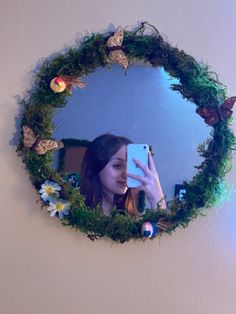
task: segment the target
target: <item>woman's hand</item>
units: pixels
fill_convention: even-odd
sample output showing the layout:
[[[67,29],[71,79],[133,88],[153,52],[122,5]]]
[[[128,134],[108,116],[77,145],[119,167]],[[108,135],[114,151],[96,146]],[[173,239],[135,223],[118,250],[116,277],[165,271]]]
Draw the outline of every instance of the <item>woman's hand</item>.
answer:
[[[160,183],[158,174],[156,170],[154,162],[150,152],[149,151],[148,158],[148,166],[144,165],[139,161],[135,159],[134,160],[135,164],[144,172],[145,176],[145,177],[137,175],[127,174],[130,177],[139,181],[140,181],[141,185],[137,190],[144,191],[152,209],[153,209],[157,208],[157,204],[160,200],[160,205],[162,209],[166,209],[166,204],[164,198],[164,197]]]

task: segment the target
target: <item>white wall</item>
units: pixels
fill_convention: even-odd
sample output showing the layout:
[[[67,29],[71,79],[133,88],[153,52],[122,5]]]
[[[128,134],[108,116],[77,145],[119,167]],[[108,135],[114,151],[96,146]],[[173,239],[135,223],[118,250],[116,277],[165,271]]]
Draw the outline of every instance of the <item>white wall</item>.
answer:
[[[38,61],[72,43],[78,33],[85,35],[90,31],[104,32],[111,24],[126,26],[136,26],[139,20],[146,20],[158,27],[161,33],[168,37],[169,42],[200,60],[207,62],[218,74],[220,80],[228,86],[230,95],[235,95],[236,66],[235,53],[235,28],[236,6],[233,1],[203,0],[190,1],[184,0],[168,1],[133,1],[129,0],[116,2],[104,0],[76,1],[56,1],[4,0],[1,4],[0,21],[1,25],[0,36],[1,44],[0,57],[0,67],[2,71],[0,109],[0,160],[1,174],[0,267],[1,280],[0,287],[1,302],[0,303],[0,314],[81,313],[85,314],[102,313],[136,313],[151,312],[165,314],[179,313],[190,314],[234,314],[236,306],[235,296],[236,280],[236,214],[235,210],[236,194],[220,208],[213,208],[207,211],[207,216],[200,217],[193,221],[187,229],[179,229],[171,236],[163,236],[160,240],[122,244],[112,244],[110,240],[92,242],[79,232],[75,232],[62,226],[56,219],[50,219],[46,212],[40,210],[40,204],[36,202],[38,198],[28,178],[20,159],[16,155],[12,145],[14,141],[19,110],[15,96],[22,93],[31,86],[32,71]],[[236,173],[234,159],[234,168],[227,178],[228,182],[236,183],[235,177]]]

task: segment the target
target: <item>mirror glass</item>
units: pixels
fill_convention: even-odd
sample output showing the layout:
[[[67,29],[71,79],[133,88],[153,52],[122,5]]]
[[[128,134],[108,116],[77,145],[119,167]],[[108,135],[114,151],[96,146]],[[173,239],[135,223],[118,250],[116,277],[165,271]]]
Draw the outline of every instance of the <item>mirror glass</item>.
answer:
[[[195,105],[183,99],[180,94],[171,90],[170,85],[179,81],[172,78],[161,68],[152,68],[151,66],[137,65],[129,68],[126,75],[120,66],[112,65],[111,69],[99,68],[94,72],[84,78],[86,85],[85,89],[74,89],[65,107],[57,110],[53,120],[55,126],[54,137],[58,140],[63,138],[86,139],[91,141],[96,137],[104,133],[111,133],[128,137],[135,143],[146,143],[152,146],[155,163],[161,182],[163,191],[168,200],[173,199],[174,195],[175,184],[180,184],[185,180],[189,181],[197,171],[194,167],[200,164],[202,160],[197,151],[197,146],[208,138],[211,128],[206,125],[201,117],[195,113]]]

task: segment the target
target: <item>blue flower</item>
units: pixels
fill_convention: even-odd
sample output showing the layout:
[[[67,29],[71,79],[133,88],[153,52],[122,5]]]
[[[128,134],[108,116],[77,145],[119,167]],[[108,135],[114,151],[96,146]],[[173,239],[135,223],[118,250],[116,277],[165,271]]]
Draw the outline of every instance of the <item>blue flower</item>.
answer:
[[[75,173],[67,173],[64,177],[64,181],[70,184],[71,187],[75,189],[78,189],[80,184],[80,176],[79,172]]]

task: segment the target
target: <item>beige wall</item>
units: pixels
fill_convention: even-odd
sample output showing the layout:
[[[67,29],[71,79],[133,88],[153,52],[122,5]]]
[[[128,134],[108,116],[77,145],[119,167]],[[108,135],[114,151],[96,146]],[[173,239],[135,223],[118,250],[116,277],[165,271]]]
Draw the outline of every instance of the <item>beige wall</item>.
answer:
[[[236,94],[235,24],[236,6],[233,1],[203,0],[189,1],[185,0],[115,1],[102,0],[58,1],[2,0],[1,4],[0,19],[0,58],[1,79],[0,118],[1,215],[0,224],[0,314],[65,314],[150,313],[170,314],[174,313],[193,314],[234,314],[236,306],[236,214],[235,209],[236,195],[222,207],[210,209],[206,217],[199,217],[186,229],[180,229],[171,236],[163,236],[160,240],[122,244],[113,244],[108,240],[92,242],[79,232],[74,232],[61,226],[57,220],[49,218],[46,212],[40,210],[37,195],[30,183],[21,161],[16,155],[10,142],[15,132],[15,119],[19,111],[15,96],[24,92],[30,86],[31,72],[39,60],[73,43],[76,35],[94,31],[103,32],[111,24],[136,26],[138,21],[147,20],[158,27],[161,32],[166,35],[171,43],[191,54],[199,60],[207,62],[219,75],[219,79],[229,87],[230,96]],[[236,183],[236,170],[234,165],[233,171],[226,177],[229,182]]]

